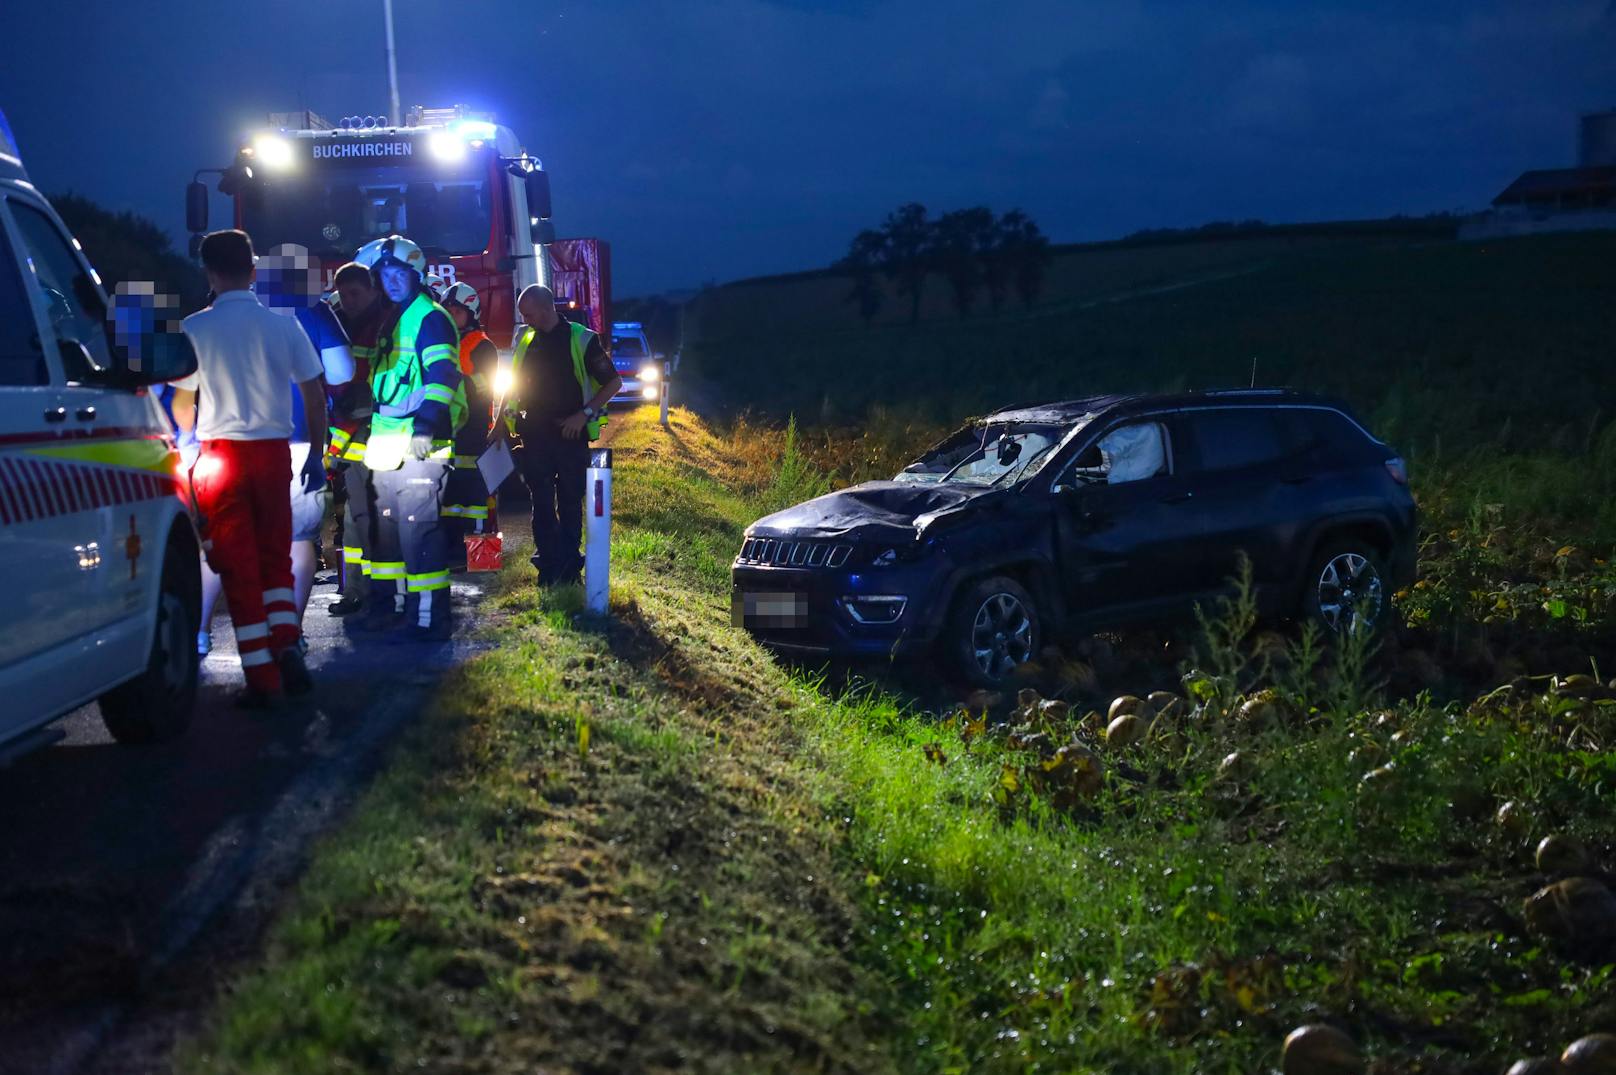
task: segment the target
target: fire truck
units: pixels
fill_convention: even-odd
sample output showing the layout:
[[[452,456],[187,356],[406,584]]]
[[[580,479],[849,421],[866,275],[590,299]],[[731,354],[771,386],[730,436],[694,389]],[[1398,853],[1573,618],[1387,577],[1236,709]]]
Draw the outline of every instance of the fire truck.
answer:
[[[244,137],[230,166],[199,170],[186,192],[187,222],[194,248],[208,227],[209,191],[201,176],[217,174],[219,191],[233,200],[235,226],[247,232],[260,252],[285,244],[301,245],[322,261],[327,281],[367,241],[397,232],[415,241],[428,256],[431,271],[447,284],[462,281],[474,286],[481,296],[484,328],[497,343],[509,345],[516,325],[515,300],[523,287],[540,282],[552,287],[561,303],[586,312],[590,327],[609,339],[609,254],[604,243],[591,239],[556,240],[548,175],[539,159],[527,152],[513,132],[490,116],[458,106],[451,108],[413,108],[399,127],[373,116],[346,117],[333,124],[311,111],[272,114],[264,127]]]

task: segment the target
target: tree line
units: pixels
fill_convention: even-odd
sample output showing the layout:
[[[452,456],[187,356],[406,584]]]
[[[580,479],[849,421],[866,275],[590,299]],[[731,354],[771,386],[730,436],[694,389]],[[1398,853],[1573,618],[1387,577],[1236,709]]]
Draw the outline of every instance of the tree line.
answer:
[[[1050,258],[1049,243],[1033,220],[1017,208],[998,216],[986,207],[973,207],[931,216],[924,204],[908,203],[889,213],[880,227],[859,232],[835,267],[853,279],[846,301],[855,304],[867,325],[881,310],[886,294],[880,280],[890,281],[898,295],[908,299],[910,324],[916,323],[926,278],[935,273],[948,282],[954,307],[961,318],[967,317],[980,292],[984,292],[992,309],[997,312],[1012,291],[1028,306],[1040,295]]]

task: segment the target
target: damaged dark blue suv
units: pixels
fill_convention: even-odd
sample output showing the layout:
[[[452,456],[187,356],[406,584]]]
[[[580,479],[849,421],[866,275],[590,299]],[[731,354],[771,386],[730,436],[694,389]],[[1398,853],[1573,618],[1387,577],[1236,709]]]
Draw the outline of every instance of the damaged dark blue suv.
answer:
[[[1338,402],[1285,390],[1243,390],[1166,396],[1109,396],[1006,409],[970,423],[927,452],[892,481],[871,482],[820,497],[759,520],[748,529],[733,569],[733,617],[762,641],[782,651],[843,656],[899,655],[935,651],[974,685],[998,686],[1052,637],[1187,617],[1195,605],[1228,593],[1243,556],[1249,558],[1260,610],[1267,616],[1311,619],[1331,633],[1376,627],[1388,613],[1392,591],[1413,577],[1416,515],[1403,461]]]

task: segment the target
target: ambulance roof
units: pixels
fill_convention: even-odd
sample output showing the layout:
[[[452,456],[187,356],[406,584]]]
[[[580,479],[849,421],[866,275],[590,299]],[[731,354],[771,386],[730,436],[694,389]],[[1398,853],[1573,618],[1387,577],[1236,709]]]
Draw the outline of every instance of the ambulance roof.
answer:
[[[2,110],[0,110],[0,180],[21,181],[26,182],[28,178],[11,127]]]

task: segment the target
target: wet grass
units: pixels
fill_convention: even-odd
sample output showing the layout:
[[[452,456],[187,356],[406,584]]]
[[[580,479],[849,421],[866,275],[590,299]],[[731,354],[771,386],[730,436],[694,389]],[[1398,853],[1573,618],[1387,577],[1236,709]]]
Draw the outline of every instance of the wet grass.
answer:
[[[1328,1020],[1348,1031],[1383,1071],[1491,1072],[1593,1029],[1616,1030],[1609,952],[1528,931],[1520,900],[1559,875],[1537,870],[1530,849],[1551,832],[1578,840],[1600,872],[1616,853],[1609,749],[1616,744],[1612,705],[1547,681],[1523,679],[1478,701],[1475,674],[1458,675],[1442,700],[1379,687],[1401,657],[1322,661],[1244,621],[1238,608],[1200,652],[1122,637],[1045,663],[1031,685],[1058,704],[1029,712],[1014,700],[952,696],[779,665],[728,622],[728,566],[742,529],[782,487],[785,435],[753,428],[743,444],[678,411],[671,432],[638,414],[619,429],[612,628],[577,621],[577,591],[536,596],[513,572],[499,597],[498,648],[456,676],[346,827],[318,850],[307,880],[271,934],[264,966],[243,975],[183,1062],[187,1071],[1072,1071],[1249,1073],[1276,1066],[1283,1034],[1300,1021]],[[1169,684],[1182,696],[1178,716],[1142,744],[1111,750],[1091,709],[1124,690]],[[1604,635],[1568,632],[1543,652],[1562,675],[1585,671]],[[1180,686],[1178,660],[1207,672]],[[1492,820],[1503,801],[1516,803],[1507,826]],[[1072,759],[1092,757],[1097,781]]]

